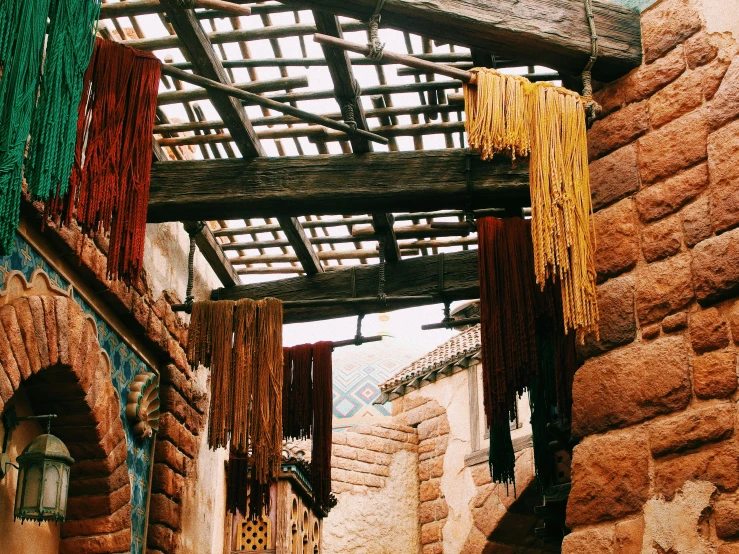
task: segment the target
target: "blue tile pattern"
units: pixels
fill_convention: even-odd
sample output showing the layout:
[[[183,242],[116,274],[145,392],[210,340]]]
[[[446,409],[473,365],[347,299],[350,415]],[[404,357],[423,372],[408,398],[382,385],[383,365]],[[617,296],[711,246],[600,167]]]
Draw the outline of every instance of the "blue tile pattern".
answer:
[[[333,419],[343,419],[355,417],[381,417],[390,415],[389,405],[372,405],[380,394],[378,385],[411,363],[418,357],[419,353],[396,339],[389,337],[381,342],[365,344],[359,347],[351,346],[338,349],[333,353]]]
[[[145,363],[81,296],[74,291],[74,299],[84,312],[92,317],[96,324],[100,344],[110,358],[112,369],[112,382],[119,396],[121,407],[120,413],[127,440],[127,461],[132,497],[132,533],[131,554],[143,554],[145,547],[143,543],[146,522],[149,481],[153,452],[153,439],[139,439],[135,437],[132,426],[125,416],[125,404],[131,383],[136,375],[143,372],[152,371]],[[0,279],[4,285],[7,274],[14,270],[20,271],[28,280],[36,269],[42,269],[55,285],[66,290],[70,284],[50,266],[32,246],[17,233],[12,255],[0,258]]]

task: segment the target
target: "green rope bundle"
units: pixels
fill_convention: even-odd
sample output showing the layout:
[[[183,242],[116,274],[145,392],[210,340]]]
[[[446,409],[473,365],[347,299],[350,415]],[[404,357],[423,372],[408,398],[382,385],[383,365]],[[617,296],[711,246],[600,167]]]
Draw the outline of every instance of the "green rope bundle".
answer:
[[[100,0],[53,0],[49,16],[50,20],[49,34],[38,104],[34,112],[31,127],[31,140],[26,172],[29,189],[35,199],[47,200],[58,193],[62,195],[66,193],[74,157],[77,130],[78,108],[83,92],[83,79],[92,55],[100,8]]]
[[[2,77],[0,81],[0,255],[8,255],[12,250],[14,234],[18,224],[22,182],[22,172],[25,148],[30,129],[41,64],[50,0],[21,1],[13,0],[1,0],[0,11],[3,28],[0,49],[4,64]]]

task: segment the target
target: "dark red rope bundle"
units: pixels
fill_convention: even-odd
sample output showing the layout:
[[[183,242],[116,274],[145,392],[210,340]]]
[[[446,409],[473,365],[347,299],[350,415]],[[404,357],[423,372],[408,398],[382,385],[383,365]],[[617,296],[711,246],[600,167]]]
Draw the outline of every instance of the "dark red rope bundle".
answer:
[[[286,438],[297,440],[308,438],[312,435],[313,415],[313,378],[312,374],[313,348],[312,344],[304,344],[290,348],[290,357],[292,361],[292,377],[288,400],[289,404],[288,423],[284,433]]]
[[[320,342],[313,345],[313,404],[314,412],[311,469],[311,478],[314,497],[319,508],[327,512],[330,506],[331,484],[332,421],[333,396],[332,365],[332,354],[333,346],[331,342]]]
[[[574,331],[568,334],[564,326],[561,291],[558,283],[548,282],[542,292],[535,279],[531,222],[519,218],[501,219],[486,217],[478,220],[480,303],[484,402],[487,421],[490,428],[490,461],[493,481],[513,484],[515,460],[508,422],[515,418],[517,397],[527,390],[537,392],[530,394],[534,432],[535,451],[541,444],[536,461],[538,467],[547,457],[546,452],[549,443],[546,427],[554,410],[560,419],[569,420],[572,400],[572,382],[579,363],[576,356]],[[545,468],[537,468],[537,475],[548,475]]]
[[[331,462],[333,401],[332,356],[333,344],[329,342],[320,342],[312,345],[306,344],[284,349],[284,361],[289,359],[291,363],[285,361],[284,370],[284,387],[291,389],[283,394],[290,408],[283,406],[287,424],[284,428],[284,437],[289,440],[312,437],[311,472],[311,484],[316,504],[319,508],[328,511],[331,503]]]
[[[98,39],[86,73],[78,116],[75,158],[68,192],[47,202],[47,215],[52,219],[67,225],[75,218],[85,234],[110,233],[108,257],[108,278],[124,280],[128,285],[138,279],[142,268],[152,155],[151,139],[155,118],[161,63],[150,53],[138,51],[115,42]]]

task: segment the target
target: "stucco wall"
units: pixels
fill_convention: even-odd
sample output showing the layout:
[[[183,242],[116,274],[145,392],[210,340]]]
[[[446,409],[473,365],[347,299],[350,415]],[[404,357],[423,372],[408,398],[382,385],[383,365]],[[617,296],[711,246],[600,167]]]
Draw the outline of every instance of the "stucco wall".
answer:
[[[8,466],[8,473],[0,483],[0,553],[7,554],[57,554],[59,550],[60,525],[53,523],[44,523],[40,524],[28,521],[23,524],[19,521],[13,522],[16,487],[18,472],[14,467]],[[44,431],[36,422],[27,421],[20,424],[13,433],[8,452],[12,462],[16,463],[17,458],[31,441]],[[13,397],[14,406],[18,417],[34,415],[22,385]],[[0,425],[0,446],[4,438],[4,428]]]

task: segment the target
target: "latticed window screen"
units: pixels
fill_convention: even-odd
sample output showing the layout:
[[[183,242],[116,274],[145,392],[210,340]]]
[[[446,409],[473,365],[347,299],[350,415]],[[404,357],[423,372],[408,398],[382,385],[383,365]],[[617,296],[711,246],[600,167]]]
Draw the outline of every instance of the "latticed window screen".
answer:
[[[267,518],[263,516],[259,520],[255,521],[248,518],[244,519],[239,526],[237,537],[237,551],[256,552],[267,550],[274,548],[271,521]]]

